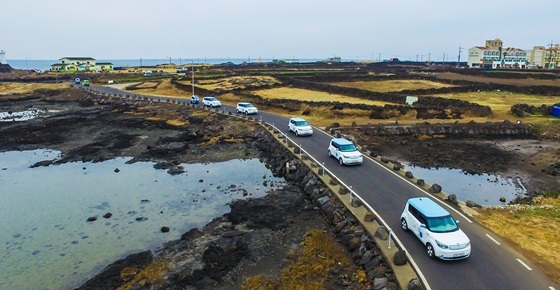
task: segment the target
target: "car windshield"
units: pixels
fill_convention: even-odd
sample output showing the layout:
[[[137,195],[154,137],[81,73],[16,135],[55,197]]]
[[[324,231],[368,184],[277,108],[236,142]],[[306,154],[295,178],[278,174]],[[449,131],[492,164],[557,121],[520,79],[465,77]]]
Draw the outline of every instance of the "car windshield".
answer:
[[[344,152],[348,152],[355,151],[357,150],[355,146],[352,144],[346,144],[344,145],[340,145],[340,151]]]
[[[297,126],[307,126],[309,125],[307,121],[296,121],[295,124]]]
[[[427,227],[430,231],[438,233],[452,232],[458,230],[458,227],[456,223],[453,219],[452,216],[448,215],[449,216],[435,217],[431,217],[427,219]]]
[[[249,103],[245,104],[242,106],[249,108],[249,107],[253,107],[253,105]]]
[[[217,99],[213,97],[208,97],[210,98],[206,98],[206,100],[211,101],[217,101]]]

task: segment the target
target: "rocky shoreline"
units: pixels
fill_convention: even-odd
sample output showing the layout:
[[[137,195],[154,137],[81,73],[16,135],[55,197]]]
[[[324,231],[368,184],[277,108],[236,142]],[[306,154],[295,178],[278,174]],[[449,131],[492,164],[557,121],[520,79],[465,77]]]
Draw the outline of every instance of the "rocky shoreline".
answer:
[[[343,208],[313,176],[305,165],[298,163],[292,154],[274,139],[265,129],[254,123],[230,118],[223,115],[170,104],[152,104],[146,101],[134,101],[108,98],[70,89],[70,91],[53,92],[40,98],[15,98],[8,104],[11,109],[36,107],[47,108],[51,113],[48,118],[39,117],[25,122],[5,122],[0,125],[0,131],[6,140],[0,146],[0,151],[26,150],[49,148],[62,151],[62,158],[33,165],[42,166],[77,161],[99,162],[122,156],[133,157],[129,162],[144,161],[156,162],[155,168],[167,169],[169,174],[181,173],[181,163],[260,157],[275,174],[286,179],[288,185],[264,197],[236,201],[231,204],[231,212],[214,220],[201,229],[194,229],[182,235],[180,240],[169,242],[155,252],[147,251],[131,255],[110,265],[102,272],[82,285],[81,289],[115,289],[130,281],[145,267],[159,261],[165,261],[164,279],[154,284],[143,278],[133,285],[135,289],[240,289],[243,279],[259,275],[278,277],[290,260],[291,253],[299,249],[311,230],[321,230],[348,250],[348,259],[357,263],[351,267],[335,267],[325,274],[323,286],[330,289],[366,289],[372,287],[374,282],[388,289],[398,289],[393,273],[375,245]],[[367,280],[358,278],[357,272],[367,270]],[[288,174],[285,167],[288,160],[291,164]]]

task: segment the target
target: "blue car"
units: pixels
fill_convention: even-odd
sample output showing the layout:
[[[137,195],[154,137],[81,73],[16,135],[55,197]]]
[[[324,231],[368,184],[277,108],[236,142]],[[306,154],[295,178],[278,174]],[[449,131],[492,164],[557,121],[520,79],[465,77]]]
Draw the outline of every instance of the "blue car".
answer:
[[[192,103],[190,104],[199,104],[200,102],[200,100],[198,96],[196,95],[192,95],[191,98],[190,102]]]

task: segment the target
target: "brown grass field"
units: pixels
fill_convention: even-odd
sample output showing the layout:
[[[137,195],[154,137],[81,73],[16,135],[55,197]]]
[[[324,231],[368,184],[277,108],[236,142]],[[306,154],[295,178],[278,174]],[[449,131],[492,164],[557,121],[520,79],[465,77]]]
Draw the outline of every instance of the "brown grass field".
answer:
[[[512,244],[533,262],[550,277],[557,283],[560,283],[560,252],[556,250],[560,247],[560,202],[560,198],[544,198],[536,204],[539,206],[548,206],[551,208],[542,207],[517,209],[511,208],[502,209],[500,208],[485,208],[478,210],[480,214],[474,218]]]
[[[66,83],[47,84],[41,83],[20,83],[2,82],[0,85],[0,95],[19,94],[29,93],[39,89],[60,89],[67,88],[70,86]]]
[[[537,106],[545,104],[548,105],[552,105],[560,102],[560,90],[558,96],[545,96],[524,94],[501,91],[494,91],[492,92],[481,92],[465,93],[447,94],[437,95],[440,97],[462,100],[486,106],[490,106],[493,114],[490,120],[503,120],[505,119],[518,118],[510,114],[511,105],[522,103]],[[539,122],[543,120],[543,118],[524,118],[525,122]]]
[[[544,80],[528,78],[526,79],[512,79],[496,78],[492,78],[481,76],[475,76],[456,74],[458,73],[445,72],[447,73],[441,73],[437,75],[437,78],[443,79],[456,80],[464,80],[474,82],[491,83],[511,85],[530,86],[560,86],[560,79],[550,80]]]
[[[361,81],[353,82],[335,82],[330,84],[348,87],[356,88],[378,92],[396,92],[405,90],[428,89],[434,89],[446,87],[455,87],[452,85],[435,82],[422,80],[388,80],[386,81],[369,81],[365,82]]]

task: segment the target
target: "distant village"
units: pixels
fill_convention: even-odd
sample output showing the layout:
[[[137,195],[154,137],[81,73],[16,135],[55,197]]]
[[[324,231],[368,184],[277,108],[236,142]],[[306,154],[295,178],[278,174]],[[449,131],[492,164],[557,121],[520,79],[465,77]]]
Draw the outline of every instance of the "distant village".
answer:
[[[486,41],[484,46],[474,46],[468,50],[468,58],[467,65],[469,68],[490,69],[553,69],[560,68],[560,44],[549,44],[548,47],[544,46],[535,46],[531,49],[527,50],[513,47],[504,47],[501,39],[497,38],[495,39]],[[59,59],[59,62],[51,65],[51,71],[60,72],[69,72],[82,71],[97,72],[110,71],[114,70],[114,65],[109,62],[97,62],[93,57],[64,57]],[[14,69],[6,62],[5,51],[0,50],[0,72],[10,72]],[[324,62],[331,63],[338,63],[342,62],[342,57],[331,57],[324,60]],[[275,59],[272,63],[296,63],[299,61],[295,59],[280,60]],[[389,60],[383,62],[398,62],[399,58],[392,58]]]
[[[497,38],[493,40],[486,40],[485,46],[476,46],[469,49],[468,54],[468,60],[467,64],[469,68],[475,68],[494,69],[503,68],[526,69],[534,69],[543,68],[552,69],[560,67],[560,44],[550,44],[549,47],[541,46],[534,46],[533,49],[527,50],[511,47],[503,47],[503,43],[501,39]]]

